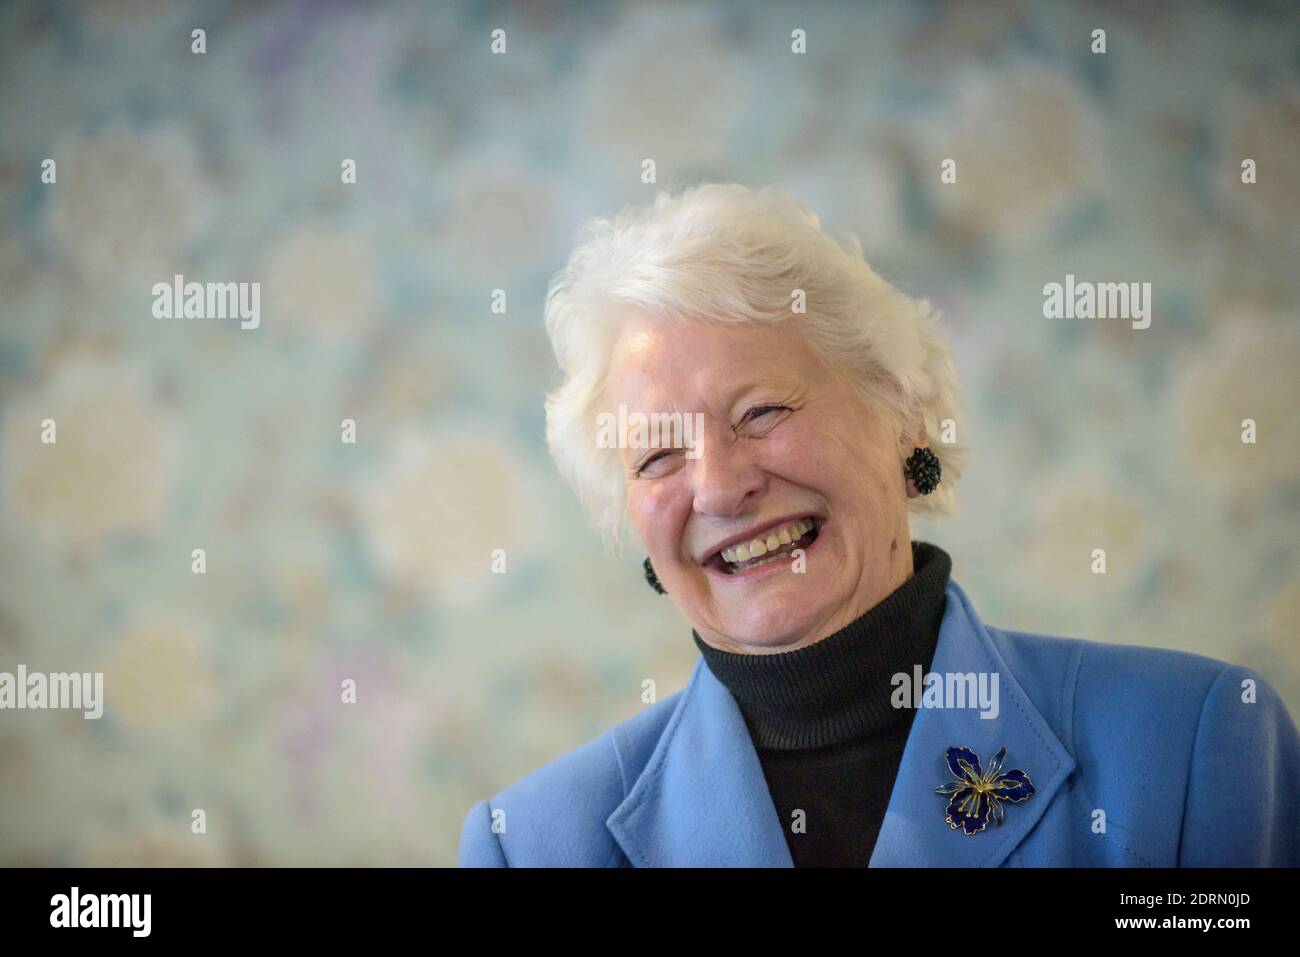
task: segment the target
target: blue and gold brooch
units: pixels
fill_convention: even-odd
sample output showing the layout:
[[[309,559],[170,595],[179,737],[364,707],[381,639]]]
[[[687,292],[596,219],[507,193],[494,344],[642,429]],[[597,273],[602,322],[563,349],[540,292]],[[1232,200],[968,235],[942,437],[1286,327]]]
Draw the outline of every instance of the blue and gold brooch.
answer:
[[[1002,771],[1002,763],[1006,753],[1005,746],[997,752],[987,772],[982,771],[979,756],[968,747],[949,747],[946,752],[947,764],[956,780],[952,783],[936,788],[936,793],[951,796],[947,806],[947,822],[953,830],[960,828],[969,836],[984,830],[991,817],[999,827],[1003,822],[1002,802],[1019,803],[1029,798],[1035,790],[1026,772],[1019,769]]]

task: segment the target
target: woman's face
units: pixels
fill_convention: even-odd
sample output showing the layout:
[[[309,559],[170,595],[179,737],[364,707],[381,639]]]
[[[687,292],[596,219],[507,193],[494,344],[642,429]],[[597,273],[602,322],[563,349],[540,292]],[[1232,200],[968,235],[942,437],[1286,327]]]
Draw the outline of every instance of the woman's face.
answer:
[[[668,594],[707,644],[729,651],[757,653],[792,650],[817,641],[853,621],[902,584],[913,571],[906,505],[910,487],[902,472],[906,455],[925,442],[924,428],[900,440],[846,385],[825,370],[792,323],[657,322],[639,316],[629,321],[614,348],[605,395],[611,410],[623,403],[628,413],[702,413],[702,432],[693,437],[693,449],[672,448],[668,437],[651,448],[622,448],[630,518]]]

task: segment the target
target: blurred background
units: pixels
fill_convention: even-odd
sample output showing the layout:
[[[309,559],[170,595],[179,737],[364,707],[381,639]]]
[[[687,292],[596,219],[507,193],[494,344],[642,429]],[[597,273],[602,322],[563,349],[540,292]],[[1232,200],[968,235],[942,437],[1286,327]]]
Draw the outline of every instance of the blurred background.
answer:
[[[610,560],[546,455],[542,399],[556,372],[541,322],[544,292],[587,217],[650,201],[656,190],[705,179],[787,184],[834,232],[853,231],[880,272],[944,310],[968,404],[961,435],[973,452],[956,519],[912,530],[953,555],[955,576],[990,625],[1196,652],[1259,668],[1300,715],[1300,434],[1297,369],[1300,364],[1300,13],[1294,3],[473,4],[90,2],[4,4],[0,23],[0,671],[104,671],[106,712],[95,722],[74,711],[0,711],[0,864],[452,864],[467,807],[639,710],[644,677],[665,696],[683,686],[697,657],[687,623],[643,582],[639,548]],[[151,286],[178,273],[188,280],[261,282],[261,325],[153,318]],[[1043,285],[1078,279],[1153,283],[1153,322],[1043,319]],[[1094,547],[1107,548],[1108,575],[1088,571]],[[940,162],[958,159],[958,184],[940,184]],[[40,443],[42,419],[56,419],[58,444]],[[1257,161],[1258,183],[1241,183],[1242,159]],[[43,159],[57,159],[57,183],[40,182]],[[658,183],[641,183],[642,159],[655,159]],[[345,678],[357,681],[357,704],[339,702]],[[207,834],[190,833],[193,809],[207,812]],[[191,53],[191,30],[206,30],[206,54]],[[1257,445],[1239,439],[1246,417],[1257,421]],[[794,29],[806,30],[807,54],[790,52]],[[490,311],[496,288],[508,292],[507,314]],[[506,54],[491,54],[492,30],[505,30]],[[507,573],[491,573],[492,550],[505,550]],[[1095,28],[1106,30],[1106,54],[1090,52]],[[206,574],[192,573],[193,549],[206,550]],[[345,418],[356,420],[356,444],[340,441]]]

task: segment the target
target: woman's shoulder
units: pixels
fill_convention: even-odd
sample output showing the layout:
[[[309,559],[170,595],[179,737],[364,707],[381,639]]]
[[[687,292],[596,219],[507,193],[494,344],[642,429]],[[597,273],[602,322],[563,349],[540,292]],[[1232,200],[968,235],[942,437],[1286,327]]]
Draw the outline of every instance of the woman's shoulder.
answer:
[[[647,706],[575,748],[552,759],[471,808],[461,829],[460,866],[602,866],[616,859],[619,851],[604,823],[624,799],[647,762],[685,689]]]
[[[1189,652],[992,629],[987,630],[1001,657],[1079,767],[1073,787],[1090,814],[1105,809],[1109,830],[1156,861],[1173,852],[1180,866],[1295,865],[1300,844],[1300,824],[1277,799],[1300,788],[1300,732],[1278,692],[1253,668]]]
[[[1014,675],[1034,698],[1061,697],[1063,691],[1072,689],[1076,694],[1138,696],[1171,705],[1189,701],[1200,702],[1215,683],[1234,670],[1259,678],[1248,668],[1196,653],[1172,649],[987,627],[991,639]]]
[[[1190,710],[1194,717],[1211,693],[1223,693],[1228,686],[1237,686],[1248,695],[1258,692],[1275,699],[1276,695],[1259,674],[1247,667],[1188,651],[1106,641],[1103,636],[1076,637],[993,626],[981,621],[967,595],[954,581],[949,583],[949,604],[956,598],[974,635],[987,635],[987,644],[977,641],[987,653],[992,648],[991,665],[1003,668],[1050,722],[1069,733],[1069,712],[1080,710],[1113,714],[1183,716]]]
[[[1187,651],[1041,634],[988,627],[987,632],[1012,674],[1067,747],[1074,752],[1106,750],[1112,757],[1130,751],[1135,757],[1181,751],[1190,758],[1190,752],[1240,728],[1243,735],[1267,735],[1296,726],[1279,694],[1259,672],[1249,667]]]
[[[548,798],[552,800],[567,800],[596,789],[618,795],[619,802],[646,763],[685,689],[644,707],[633,715],[611,725],[597,736],[549,761],[502,790],[497,796],[503,800]]]

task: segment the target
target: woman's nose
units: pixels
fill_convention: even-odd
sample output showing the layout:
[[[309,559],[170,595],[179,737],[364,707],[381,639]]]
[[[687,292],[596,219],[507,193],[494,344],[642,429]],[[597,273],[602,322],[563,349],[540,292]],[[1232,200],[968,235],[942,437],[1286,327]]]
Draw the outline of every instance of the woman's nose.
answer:
[[[696,457],[688,460],[688,471],[691,475],[695,512],[712,517],[730,518],[742,514],[749,504],[749,498],[758,496],[763,488],[764,474],[743,440],[728,431],[724,435],[716,430],[707,430],[695,446]]]

